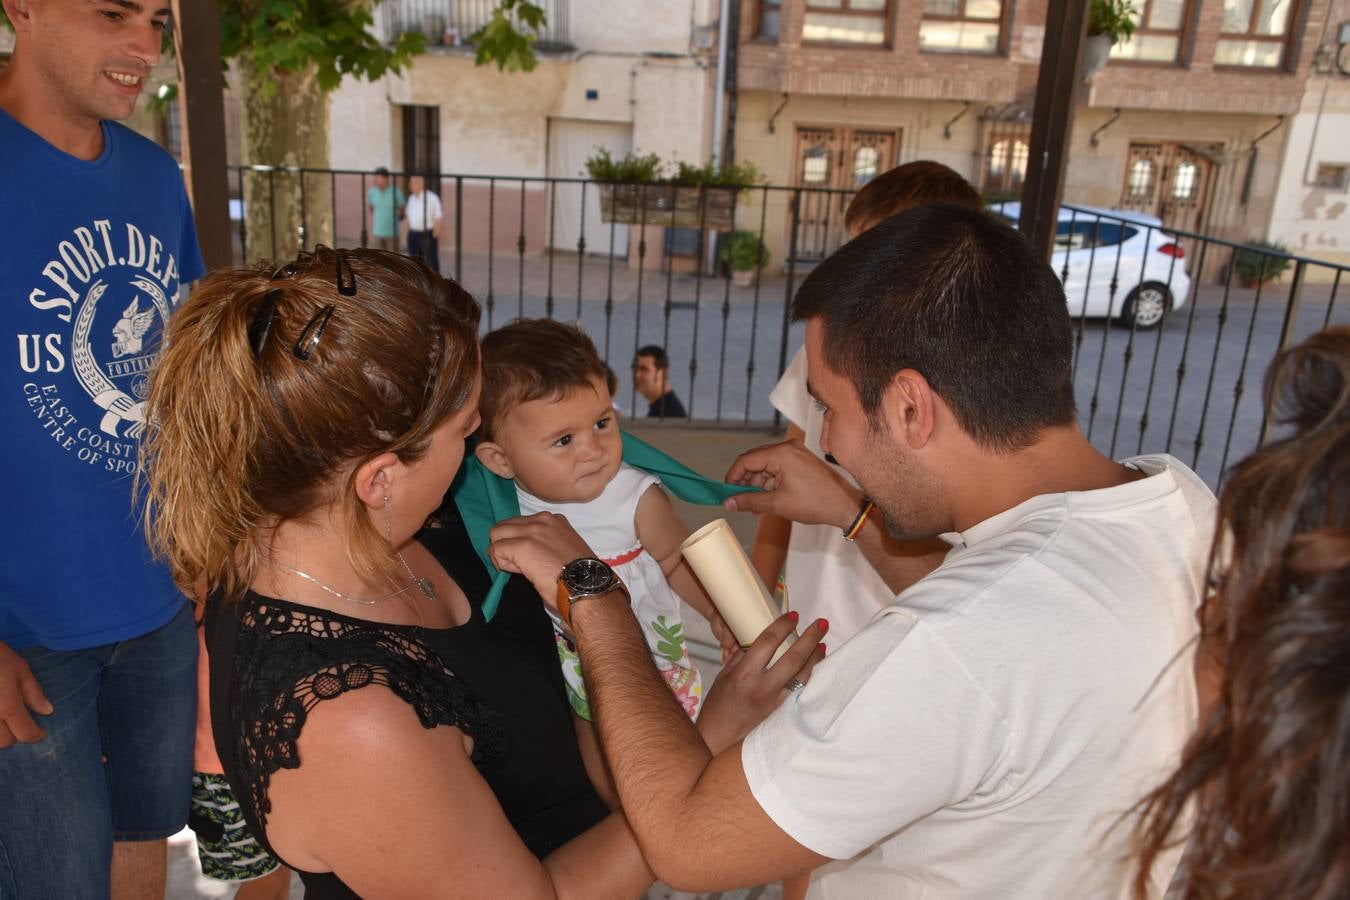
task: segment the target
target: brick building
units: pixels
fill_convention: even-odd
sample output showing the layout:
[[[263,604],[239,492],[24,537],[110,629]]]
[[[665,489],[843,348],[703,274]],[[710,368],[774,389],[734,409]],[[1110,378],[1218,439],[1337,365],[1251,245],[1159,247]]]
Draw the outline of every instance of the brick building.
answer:
[[[1274,237],[1297,251],[1330,259],[1350,259],[1350,217],[1344,217],[1350,124],[1350,79],[1338,71],[1337,58],[1350,62],[1338,25],[1350,16],[1350,0],[1135,0],[1141,26],[1133,39],[1112,49],[1109,63],[1084,88],[1074,117],[1065,194],[1066,201],[1154,212],[1167,224],[1236,240]],[[773,183],[852,188],[897,162],[929,157],[950,165],[990,195],[1016,193],[1026,172],[1031,111],[1045,26],[1046,0],[744,0],[740,24],[735,155],[760,163]],[[840,201],[807,200],[801,211],[821,237],[798,247],[799,259],[829,251],[840,238]],[[787,198],[778,198],[768,221],[781,221]],[[768,235],[782,260],[786,237]]]

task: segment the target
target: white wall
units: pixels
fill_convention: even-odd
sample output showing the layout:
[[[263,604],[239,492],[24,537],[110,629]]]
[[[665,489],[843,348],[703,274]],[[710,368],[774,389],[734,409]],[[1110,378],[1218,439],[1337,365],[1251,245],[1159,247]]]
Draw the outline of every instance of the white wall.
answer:
[[[1316,187],[1313,183],[1320,163],[1350,165],[1350,78],[1312,78],[1301,111],[1290,121],[1283,166],[1280,171],[1267,239],[1287,244],[1295,253],[1344,263],[1350,261],[1350,192]]]
[[[370,170],[379,166],[395,168],[398,161],[398,151],[393,130],[393,114],[388,101],[391,78],[384,78],[371,82],[349,77],[332,93],[330,101],[330,159],[333,168]]]
[[[665,0],[661,2],[626,0],[571,0],[569,42],[582,51],[636,53],[662,52],[669,53],[686,53],[690,50],[691,27],[706,26],[716,20],[716,7],[712,5],[710,14],[708,0]]]

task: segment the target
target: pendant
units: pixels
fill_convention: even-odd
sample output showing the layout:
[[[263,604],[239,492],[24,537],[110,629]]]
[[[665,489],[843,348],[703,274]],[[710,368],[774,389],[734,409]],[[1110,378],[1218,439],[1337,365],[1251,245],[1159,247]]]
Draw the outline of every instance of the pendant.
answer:
[[[413,583],[417,586],[426,598],[430,601],[435,601],[437,598],[432,582],[429,578],[424,577],[420,578],[415,578]]]

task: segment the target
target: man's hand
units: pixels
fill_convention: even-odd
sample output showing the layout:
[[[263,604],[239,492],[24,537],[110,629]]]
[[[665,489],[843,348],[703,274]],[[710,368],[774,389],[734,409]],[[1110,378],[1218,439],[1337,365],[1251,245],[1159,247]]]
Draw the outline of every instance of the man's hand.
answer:
[[[726,482],[762,488],[762,493],[749,492],[735,495],[725,502],[726,509],[759,513],[769,512],[791,521],[807,524],[826,524],[845,529],[857,515],[863,495],[827,464],[810,452],[800,440],[789,440],[780,443],[762,446],[741,454],[727,473]]]
[[[594,553],[570,525],[564,516],[549,512],[541,512],[533,515],[512,518],[500,522],[490,530],[489,557],[499,570],[525,575],[549,607],[556,609],[556,588],[558,579],[566,563],[582,557],[594,557]]]
[[[794,612],[779,618],[764,630],[754,643],[722,670],[704,701],[697,725],[701,736],[714,756],[741,740],[788,696],[787,686],[793,678],[806,683],[815,664],[824,656],[825,647],[819,643],[829,626],[825,620],[818,620],[806,629],[771,668],[766,668],[777,648],[793,630],[796,620]]]
[[[0,643],[0,748],[5,748],[16,742],[34,743],[45,737],[45,731],[33,720],[30,711],[49,716],[54,710],[26,661],[5,644]]]

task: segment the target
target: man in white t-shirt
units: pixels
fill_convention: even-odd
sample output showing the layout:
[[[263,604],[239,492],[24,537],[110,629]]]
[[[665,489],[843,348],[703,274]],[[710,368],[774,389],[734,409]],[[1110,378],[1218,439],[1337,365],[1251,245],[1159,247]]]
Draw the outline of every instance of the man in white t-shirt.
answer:
[[[413,174],[409,180],[409,194],[405,208],[405,217],[408,223],[408,255],[420,258],[436,272],[440,273],[439,249],[438,245],[443,223],[443,211],[439,195],[426,189],[425,177]]]
[[[811,393],[825,413],[820,443],[875,501],[888,532],[900,540],[952,534],[957,543],[942,564],[815,667],[796,672],[821,625],[802,622],[803,637],[770,672],[793,692],[741,743],[723,748],[730,708],[708,697],[700,740],[655,674],[621,588],[565,597],[603,745],[628,819],[657,877],[683,889],[707,892],[812,872],[808,897],[1123,898],[1130,895],[1132,807],[1175,766],[1197,714],[1190,655],[1212,528],[1214,496],[1182,463],[1162,455],[1115,462],[1096,452],[1077,428],[1071,377],[1072,331],[1059,280],[1020,235],[977,212],[951,207],[917,207],[852,240],[812,272],[794,300],[793,317],[805,321]],[[728,478],[767,489],[735,498],[740,506],[845,529],[858,517],[860,492],[796,442],[744,453]],[[502,567],[524,572],[550,600],[559,568],[586,549],[558,520],[527,519],[498,526],[492,553]],[[787,629],[780,621],[730,671],[732,684],[767,681],[759,671]],[[1160,897],[1177,859],[1174,852],[1151,873],[1152,894]]]

